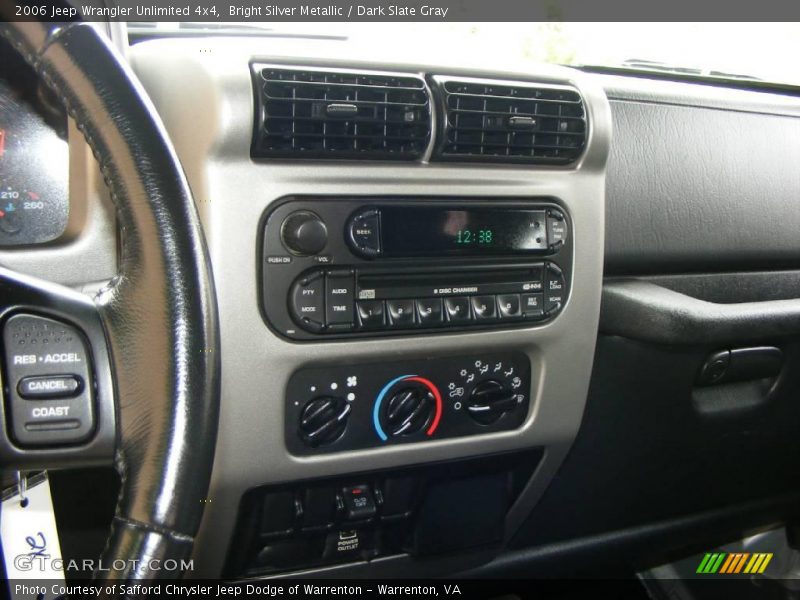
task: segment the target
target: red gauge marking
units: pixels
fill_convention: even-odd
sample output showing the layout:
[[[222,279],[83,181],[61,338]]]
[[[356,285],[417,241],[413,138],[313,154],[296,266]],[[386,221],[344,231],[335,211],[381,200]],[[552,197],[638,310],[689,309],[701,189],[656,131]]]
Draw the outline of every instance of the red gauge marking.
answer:
[[[33,192],[28,191],[27,193],[32,200],[37,201],[40,199],[39,195]]]
[[[411,377],[404,380],[407,381],[413,381],[418,382],[428,387],[433,394],[436,402],[436,411],[433,420],[426,433],[426,435],[430,436],[434,433],[438,426],[442,415],[442,399],[438,389],[430,380],[420,377]]]
[[[0,211],[0,218],[6,217],[5,216],[5,212],[1,210]]]
[[[5,130],[0,129],[0,156],[1,158],[4,154],[5,150]]]

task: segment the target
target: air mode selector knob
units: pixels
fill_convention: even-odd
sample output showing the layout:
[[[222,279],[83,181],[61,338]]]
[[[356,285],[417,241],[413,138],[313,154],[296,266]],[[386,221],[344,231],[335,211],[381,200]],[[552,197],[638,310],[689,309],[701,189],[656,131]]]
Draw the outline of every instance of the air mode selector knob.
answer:
[[[345,431],[351,408],[350,404],[343,398],[331,396],[322,396],[310,400],[303,408],[301,413],[298,432],[303,442],[312,447],[318,447],[332,443],[339,439]]]
[[[488,379],[478,383],[471,393],[466,407],[469,415],[479,424],[486,425],[494,423],[504,414],[514,409],[517,403],[516,394],[498,381],[493,379]]]
[[[409,436],[421,431],[432,422],[436,411],[436,401],[434,395],[427,387],[417,384],[412,384],[403,387],[394,392],[385,404],[385,409],[382,416],[382,424],[385,432],[392,437]]]
[[[281,239],[284,245],[291,253],[301,256],[306,256],[318,254],[326,247],[328,238],[327,227],[320,217],[313,212],[300,210],[292,213],[286,217],[281,227]]]

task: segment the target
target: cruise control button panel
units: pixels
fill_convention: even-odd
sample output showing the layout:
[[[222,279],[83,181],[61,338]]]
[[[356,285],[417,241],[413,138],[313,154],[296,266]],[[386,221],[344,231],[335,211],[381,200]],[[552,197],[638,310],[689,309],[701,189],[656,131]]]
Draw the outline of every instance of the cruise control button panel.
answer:
[[[64,322],[32,314],[17,314],[6,320],[3,332],[5,351],[5,377],[6,407],[13,439],[20,447],[60,446],[80,443],[90,438],[95,426],[94,389],[92,375],[91,355],[83,336],[78,329]]]

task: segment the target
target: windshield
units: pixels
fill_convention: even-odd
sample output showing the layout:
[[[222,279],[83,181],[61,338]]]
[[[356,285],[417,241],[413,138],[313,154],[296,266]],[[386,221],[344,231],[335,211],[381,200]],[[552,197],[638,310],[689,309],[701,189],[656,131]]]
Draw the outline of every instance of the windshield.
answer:
[[[800,52],[800,24],[796,23],[411,23],[262,23],[251,22],[240,24],[160,23],[155,26],[159,32],[260,33],[276,35],[343,38],[368,48],[377,55],[400,55],[409,60],[442,60],[487,63],[501,69],[505,66],[542,62],[576,66],[594,66],[727,79],[761,80],[765,82],[800,86],[800,70],[796,64]],[[149,29],[155,25],[151,23],[137,25]]]

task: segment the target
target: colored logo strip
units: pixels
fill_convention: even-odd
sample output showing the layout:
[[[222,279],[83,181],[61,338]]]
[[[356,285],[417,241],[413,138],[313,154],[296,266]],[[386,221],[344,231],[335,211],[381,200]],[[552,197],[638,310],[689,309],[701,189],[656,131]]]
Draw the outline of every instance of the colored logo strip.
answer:
[[[696,573],[701,574],[759,574],[764,573],[765,569],[772,559],[774,553],[706,553],[697,568]]]

